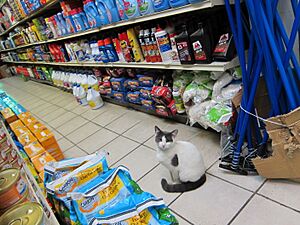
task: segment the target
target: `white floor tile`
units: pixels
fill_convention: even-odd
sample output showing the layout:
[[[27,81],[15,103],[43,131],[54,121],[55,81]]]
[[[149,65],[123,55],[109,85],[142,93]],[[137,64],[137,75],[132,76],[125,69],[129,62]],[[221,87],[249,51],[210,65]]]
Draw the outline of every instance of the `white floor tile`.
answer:
[[[93,119],[93,122],[98,124],[102,126],[105,126],[109,124],[113,121],[117,119],[123,114],[126,112],[122,111],[117,111],[109,110],[101,114]]]
[[[138,180],[157,165],[158,163],[157,158],[156,160],[155,152],[149,148],[144,146],[141,146],[135,150],[130,154],[118,162],[116,165],[123,165],[129,168],[133,179]]]
[[[66,137],[74,143],[76,144],[80,142],[84,139],[95,133],[99,130],[101,129],[101,127],[90,122],[87,123],[81,127],[75,130],[66,136]]]
[[[300,211],[300,183],[292,182],[294,181],[282,180],[268,180],[260,190],[259,193],[265,196],[281,203],[297,210]]]
[[[58,140],[58,143],[60,147],[63,152],[74,146],[74,144],[70,142],[70,141],[65,138],[60,138],[62,139]]]
[[[299,225],[300,218],[300,214],[276,203],[257,195],[246,205],[246,206],[233,222],[233,225],[272,225]]]
[[[262,177],[257,175],[251,175],[245,176],[236,174],[230,171],[224,170],[220,168],[219,167],[219,161],[218,161],[207,171],[210,173],[216,176],[229,181],[242,187],[254,192],[255,191],[260,187],[265,180],[266,179]]]
[[[114,133],[109,131],[104,128],[101,129],[86,139],[79,143],[78,144],[79,147],[90,154],[100,149],[105,145],[110,142],[118,136]]]
[[[74,131],[88,122],[87,120],[81,117],[77,116],[78,117],[75,117],[61,125],[62,126],[57,127],[57,131],[64,135],[65,136],[69,134]]]
[[[48,123],[53,120],[57,119],[60,116],[66,113],[67,111],[61,108],[57,108],[57,109],[53,111],[45,116],[42,117],[43,121],[47,122]]]
[[[184,193],[173,203],[172,203],[170,207],[193,223],[196,224],[210,225],[215,224],[227,224],[234,216],[237,212],[246,202],[250,197],[252,193],[213,177],[207,174],[207,180],[205,184],[201,187],[194,191]]]
[[[72,119],[76,116],[76,114],[69,112],[67,112],[63,114],[59,117],[49,122],[49,123],[52,127],[56,128],[62,125],[68,121]]]
[[[63,153],[65,157],[66,158],[70,158],[79,157],[87,155],[87,153],[82,150],[77,146],[72,146],[74,147],[70,147],[68,150]]]

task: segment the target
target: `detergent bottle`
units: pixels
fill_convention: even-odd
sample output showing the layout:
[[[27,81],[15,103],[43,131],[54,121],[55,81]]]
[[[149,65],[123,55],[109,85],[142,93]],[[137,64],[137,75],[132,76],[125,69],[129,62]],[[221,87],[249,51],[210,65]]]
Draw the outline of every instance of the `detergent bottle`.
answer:
[[[104,43],[107,55],[110,62],[115,62],[119,60],[118,57],[118,56],[114,47],[110,38],[106,38],[105,40],[104,38]]]
[[[140,14],[142,15],[146,15],[154,13],[154,11],[153,4],[151,0],[137,0]]]
[[[99,83],[97,77],[94,75],[89,75],[88,78],[88,86],[92,88],[93,90],[98,91],[99,91]]]
[[[86,14],[90,28],[100,27],[102,24],[101,25],[101,20],[96,6],[94,2],[94,0],[86,0],[84,3],[84,10]]]
[[[169,1],[170,0],[154,0],[153,3],[154,10],[157,12],[165,10],[170,8]]]
[[[89,29],[90,27],[87,17],[85,13],[82,9],[83,8],[77,8],[77,11],[81,17],[84,24],[85,29]]]
[[[77,9],[74,9],[70,11],[73,20],[75,25],[75,28],[78,32],[83,31],[86,29],[85,26],[84,22],[80,13],[78,13]]]
[[[174,8],[182,6],[189,4],[188,0],[169,0],[169,2],[172,8]]]
[[[122,20],[127,20],[128,18],[126,14],[125,13],[125,9],[124,5],[123,0],[116,0],[116,4],[121,21]]]
[[[100,53],[99,49],[98,44],[96,41],[92,41],[91,40],[90,45],[92,52],[92,57],[95,62],[100,62],[101,60]]]
[[[76,95],[80,104],[83,106],[84,106],[88,105],[87,98],[87,94],[83,87],[80,84],[77,90]]]
[[[62,28],[64,32],[63,31],[63,35],[64,35],[68,34],[67,25],[67,24],[64,18],[62,13],[58,13],[57,16],[60,22]]]
[[[118,38],[114,38],[112,39],[114,46],[114,47],[118,56],[119,62],[126,62],[123,54],[120,42]]]
[[[103,106],[104,103],[98,91],[95,91],[93,88],[89,87],[87,93],[87,101],[90,107],[94,110],[99,108]]]
[[[103,40],[99,40],[98,43],[99,50],[100,54],[101,61],[104,63],[108,63],[109,61],[109,59],[104,45],[104,41]]]
[[[116,4],[114,0],[96,0],[95,5],[96,3],[101,20],[102,24],[107,24],[117,22],[121,19],[120,18]]]
[[[87,75],[82,74],[81,77],[81,85],[84,89],[86,92],[88,88],[88,79]]]
[[[140,16],[140,14],[137,0],[123,0],[124,7],[124,11],[127,17],[130,18],[134,18]]]

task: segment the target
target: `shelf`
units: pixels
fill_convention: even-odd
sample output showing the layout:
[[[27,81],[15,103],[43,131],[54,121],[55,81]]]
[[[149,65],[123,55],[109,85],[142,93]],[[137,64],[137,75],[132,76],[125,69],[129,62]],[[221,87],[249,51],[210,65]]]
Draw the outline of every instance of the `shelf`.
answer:
[[[79,67],[100,67],[133,68],[137,68],[156,69],[179,70],[184,70],[207,71],[218,71],[222,72],[235,67],[239,65],[238,56],[229,62],[213,62],[210,64],[197,64],[187,65],[175,64],[153,63],[133,63],[135,62],[127,63],[123,63],[119,62],[111,63],[103,64],[105,63],[94,63],[82,62],[78,63],[74,62],[33,62],[26,61],[12,62],[4,62],[2,63],[25,64],[48,65],[56,66]]]
[[[94,34],[98,32],[119,27],[136,24],[137,23],[144,22],[167,17],[181,14],[194,11],[210,8],[220,5],[224,5],[224,1],[222,0],[208,0],[195,4],[191,4],[184,6],[170,9],[148,15],[142,16],[135,18],[130,19],[121,21],[111,24],[106,25],[99,28],[96,28],[73,34],[65,36],[52,39],[51,40],[43,41],[38,42],[16,47],[16,48],[7,49],[0,51],[0,53],[3,52],[11,51],[22,48],[30,47],[30,46],[42,44],[55,42],[83,36],[91,34]]]
[[[4,31],[4,32],[0,34],[0,36],[2,36],[8,33],[14,29],[16,27],[30,20],[35,17],[39,16],[39,15],[47,10],[48,10],[53,6],[59,3],[59,0],[52,0],[44,5],[39,9],[26,16],[25,18],[14,24],[8,29]]]
[[[29,188],[31,191],[31,193],[38,203],[40,203],[43,208],[44,212],[44,214],[45,224],[54,225],[59,225],[59,223],[56,218],[53,212],[43,194],[40,188],[35,179],[31,173],[25,162],[26,161],[22,161],[23,166],[21,170],[25,175],[26,173],[25,179],[27,180]],[[8,131],[3,121],[1,121],[3,127],[7,137],[12,145],[13,149],[14,149],[18,152],[19,158],[23,158],[22,157],[19,152],[19,150]]]

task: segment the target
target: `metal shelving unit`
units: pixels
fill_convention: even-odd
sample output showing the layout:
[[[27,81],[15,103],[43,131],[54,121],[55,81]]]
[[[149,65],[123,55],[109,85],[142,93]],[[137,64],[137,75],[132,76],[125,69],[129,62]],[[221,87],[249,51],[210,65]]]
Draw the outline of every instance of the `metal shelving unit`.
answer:
[[[51,40],[37,42],[24,45],[9,49],[1,50],[0,52],[6,52],[28,47],[36,45],[45,44],[60,41],[83,36],[97,33],[98,32],[124,26],[131,25],[138,23],[159,19],[167,17],[195,11],[214,7],[215,6],[224,5],[224,0],[207,0],[196,4],[191,4],[176,8],[173,8],[159,12],[154,13],[149,15],[142,16],[110,24],[97,28],[87,30],[82,32],[76,33],[69,35],[51,39]],[[11,28],[10,27],[9,31],[5,31],[2,35],[6,32],[8,32],[14,28],[15,26]],[[26,17],[26,22],[30,19],[35,16],[31,16],[28,20]],[[20,21],[19,24],[24,23],[22,22]],[[56,5],[57,1],[54,1]],[[37,13],[40,11],[36,12]]]
[[[193,64],[189,65],[185,64],[176,64],[154,63],[148,63],[144,62],[138,63],[133,62],[129,63],[123,63],[119,62],[103,64],[105,63],[76,62],[39,62],[21,61],[15,62],[11,61],[3,62],[4,63],[21,64],[46,65],[53,66],[76,67],[95,67],[126,68],[137,68],[158,69],[179,70],[183,70],[206,71],[218,71],[223,72],[227,70],[235,67],[239,65],[239,61],[237,57],[231,61],[227,62],[213,62],[210,64]]]
[[[30,190],[30,194],[34,195],[32,196],[36,201],[36,202],[40,203],[43,208],[44,212],[44,214],[45,224],[50,225],[59,225],[59,223],[54,214],[52,210],[44,196],[40,188],[35,179],[31,173],[24,160],[21,165],[23,165],[21,170],[24,175],[24,177],[27,181]],[[17,146],[16,146],[3,121],[1,120],[2,127],[3,127],[7,137],[12,145],[13,149],[15,149],[17,152],[20,158],[22,159],[22,157]]]
[[[8,33],[14,29],[16,27],[30,20],[35,17],[36,17],[47,10],[48,10],[53,6],[59,3],[59,0],[52,0],[44,5],[39,9],[38,10],[33,12],[27,16],[23,19],[19,21],[14,24],[8,29],[1,33],[0,36],[2,36]]]

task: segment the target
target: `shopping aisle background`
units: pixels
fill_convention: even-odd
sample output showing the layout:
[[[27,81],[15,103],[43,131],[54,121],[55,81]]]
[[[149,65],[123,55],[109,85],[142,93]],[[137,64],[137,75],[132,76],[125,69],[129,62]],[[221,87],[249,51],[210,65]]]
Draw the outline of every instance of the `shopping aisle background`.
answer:
[[[134,179],[136,179],[143,189],[152,193],[157,196],[161,196],[177,216],[181,225],[193,224],[200,225],[221,225],[230,223],[238,225],[264,225],[268,224],[277,225],[295,225],[300,223],[300,184],[284,181],[270,181],[258,176],[238,176],[218,169],[219,137],[216,133],[180,124],[115,105],[107,103],[100,110],[91,110],[87,107],[79,106],[72,95],[53,87],[29,81],[25,82],[19,78],[13,77],[1,80],[0,87],[13,97],[53,131],[66,157],[82,156],[103,149],[109,152],[108,162],[112,166],[123,164],[129,168]],[[203,155],[207,169],[207,181],[205,185],[196,191],[180,194],[167,194],[161,189],[160,182],[162,177],[169,177],[165,168],[158,164],[155,156],[154,129],[155,124],[165,130],[179,129],[178,140],[188,140],[195,144]]]

